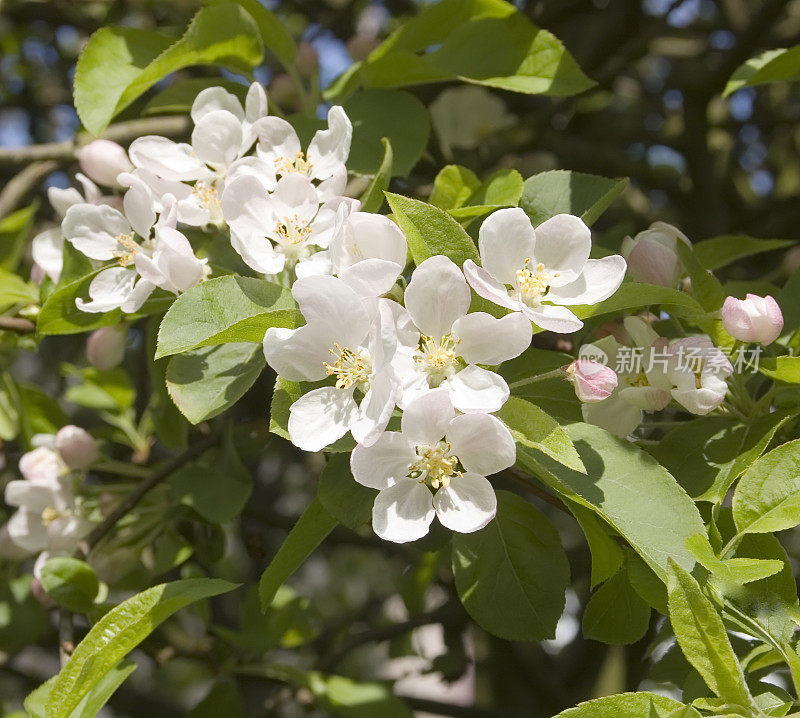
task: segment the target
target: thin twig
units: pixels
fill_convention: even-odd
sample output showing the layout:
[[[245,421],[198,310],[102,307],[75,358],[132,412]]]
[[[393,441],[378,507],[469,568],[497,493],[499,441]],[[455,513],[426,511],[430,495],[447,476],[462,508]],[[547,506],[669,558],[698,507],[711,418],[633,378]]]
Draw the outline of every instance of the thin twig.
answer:
[[[62,667],[66,664],[74,649],[74,632],[73,617],[71,612],[62,608],[59,612],[59,623],[58,627],[59,637],[59,652],[60,662]]]
[[[0,316],[0,331],[9,331],[21,334],[27,334],[34,333],[36,328],[35,324],[31,321],[25,318]]]
[[[126,515],[154,488],[164,481],[173,473],[202,454],[217,443],[220,437],[220,432],[214,432],[170,461],[154,472],[150,478],[144,481],[119,504],[89,535],[86,541],[88,551],[84,551],[84,556],[101,541],[115,526]]]
[[[31,163],[8,181],[0,192],[0,219],[11,212],[46,176],[57,168],[57,162],[50,160]]]

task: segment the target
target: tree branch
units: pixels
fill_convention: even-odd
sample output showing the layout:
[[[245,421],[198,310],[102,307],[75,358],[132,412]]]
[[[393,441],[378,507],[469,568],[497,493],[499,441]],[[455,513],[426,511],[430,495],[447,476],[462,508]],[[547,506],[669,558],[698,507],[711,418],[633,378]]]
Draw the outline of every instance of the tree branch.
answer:
[[[28,194],[51,172],[57,168],[57,162],[50,160],[31,163],[9,180],[0,192],[0,219],[12,211],[22,200]]]
[[[24,318],[0,316],[0,331],[8,331],[15,332],[19,334],[27,334],[34,333],[36,328],[33,322]]]

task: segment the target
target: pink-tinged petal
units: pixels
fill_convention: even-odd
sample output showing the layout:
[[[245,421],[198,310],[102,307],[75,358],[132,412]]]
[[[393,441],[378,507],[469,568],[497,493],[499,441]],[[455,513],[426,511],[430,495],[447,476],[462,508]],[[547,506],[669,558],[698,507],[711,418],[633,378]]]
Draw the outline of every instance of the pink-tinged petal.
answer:
[[[508,398],[510,393],[507,383],[500,375],[473,365],[469,365],[444,382],[441,386],[447,389],[455,408],[464,413],[490,413],[498,411]]]
[[[494,303],[509,309],[520,311],[521,306],[519,302],[511,298],[505,285],[498,282],[483,268],[475,264],[471,259],[465,261],[463,268],[464,274],[469,284],[478,295]]]
[[[630,249],[627,256],[627,266],[632,277],[640,282],[663,286],[674,287],[678,282],[683,271],[683,265],[677,253],[672,249],[659,242],[647,238],[637,241]]]
[[[532,337],[532,329],[530,321],[520,313],[514,312],[498,319],[485,312],[474,312],[457,319],[453,326],[453,334],[459,341],[457,352],[468,363],[492,365],[498,365],[505,361],[518,356],[529,347]]]
[[[574,315],[567,307],[542,304],[535,308],[522,305],[522,311],[525,316],[541,329],[558,333],[572,333],[579,330],[583,327],[583,322]]]
[[[99,184],[109,187],[117,187],[117,177],[120,173],[127,172],[132,169],[132,165],[124,148],[114,142],[103,139],[96,139],[81,147],[77,153],[79,164],[83,173]]]
[[[602,363],[585,359],[577,359],[565,368],[566,377],[571,381],[575,389],[576,395],[581,402],[588,403],[602,401],[610,397],[619,382],[615,371]]]
[[[596,304],[612,296],[617,290],[624,279],[626,268],[625,260],[620,255],[613,255],[600,259],[588,260],[581,275],[573,282],[563,286],[551,288],[546,297],[547,301],[562,305]]]
[[[401,421],[402,434],[414,445],[433,445],[444,437],[451,422],[456,414],[448,391],[441,389],[435,389],[428,392],[408,404],[403,413]]]
[[[350,391],[333,387],[323,387],[307,393],[291,405],[288,426],[288,430],[292,443],[302,450],[312,452],[320,451],[346,434],[357,415],[358,408]]]
[[[513,437],[504,423],[494,416],[487,414],[476,413],[456,416],[448,427],[446,437],[452,448],[452,452],[458,457],[462,465],[467,471],[484,476],[496,473],[512,466],[516,459],[516,447]]]
[[[97,460],[100,455],[97,443],[93,437],[83,428],[72,425],[68,425],[61,428],[55,435],[55,448],[61,455],[64,462],[72,469],[85,469]]]
[[[30,482],[47,486],[54,489],[59,486],[59,478],[64,472],[65,467],[58,454],[52,447],[41,446],[22,455],[19,462],[19,469],[24,478]]]
[[[591,231],[579,217],[567,214],[559,214],[547,220],[536,229],[535,263],[543,263],[551,276],[551,286],[558,287],[571,283],[579,277],[589,257],[591,246]]]
[[[723,325],[728,333],[735,338],[747,342],[757,342],[764,345],[770,344],[778,338],[783,330],[784,320],[780,307],[772,296],[761,297],[753,294],[747,294],[745,300],[739,300],[731,296],[727,297],[722,308],[722,315]]]
[[[358,483],[371,488],[382,490],[405,478],[409,472],[409,467],[418,459],[414,447],[408,439],[401,432],[384,432],[371,446],[367,447],[360,444],[356,446],[351,455],[350,465],[353,476]]]
[[[417,327],[424,334],[438,339],[450,333],[453,323],[468,312],[471,299],[469,288],[460,269],[448,258],[442,255],[437,255],[424,260],[414,271],[404,296],[405,306]]]
[[[435,515],[430,490],[424,485],[410,479],[405,479],[378,493],[373,506],[372,523],[375,533],[383,539],[397,543],[414,541],[426,535]]]
[[[434,496],[433,501],[437,517],[444,527],[459,533],[471,533],[484,527],[495,517],[497,509],[496,495],[491,484],[484,476],[474,473],[465,473],[458,477],[454,477],[448,487],[439,489]]]
[[[493,212],[482,224],[479,231],[479,248],[482,266],[494,280],[502,284],[514,284],[516,272],[525,266],[526,261],[532,261],[536,242],[536,234],[528,216],[521,208],[514,207]]]

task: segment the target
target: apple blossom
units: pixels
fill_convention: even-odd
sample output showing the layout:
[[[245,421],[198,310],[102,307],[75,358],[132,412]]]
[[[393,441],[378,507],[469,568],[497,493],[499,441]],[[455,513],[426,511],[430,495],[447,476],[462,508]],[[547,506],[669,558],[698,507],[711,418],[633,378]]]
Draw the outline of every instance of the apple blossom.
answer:
[[[498,319],[485,312],[468,313],[471,300],[470,290],[460,269],[446,256],[436,255],[422,262],[414,271],[404,296],[406,316],[399,316],[397,321],[410,325],[402,334],[393,365],[404,390],[397,404],[403,408],[419,396],[440,387],[447,390],[456,409],[465,413],[497,411],[509,397],[509,388],[502,376],[476,365],[497,365],[522,353],[530,345],[532,329],[529,322],[521,314],[511,314]]]
[[[777,339],[783,329],[784,321],[780,307],[772,296],[763,297],[748,293],[743,301],[731,296],[726,298],[722,308],[722,319],[725,330],[736,339],[747,342],[755,342],[765,345],[769,345]]]
[[[481,296],[497,304],[522,314],[542,329],[563,333],[575,332],[584,325],[566,305],[594,304],[608,298],[617,290],[625,275],[625,261],[619,254],[590,260],[591,232],[581,219],[572,215],[560,214],[549,219],[534,230],[530,220],[521,208],[510,208],[496,211],[484,221],[479,231],[480,267],[468,258],[464,265],[464,272],[472,288]]]
[[[362,485],[380,490],[373,505],[373,529],[382,538],[399,543],[416,540],[426,535],[435,514],[446,528],[467,534],[481,529],[494,518],[497,506],[494,490],[486,477],[513,465],[517,456],[514,441],[506,426],[497,418],[488,414],[461,414],[457,416],[448,391],[437,389],[413,400],[403,412],[400,432],[383,432],[371,446],[357,445],[350,458],[353,477]]]
[[[733,372],[733,367],[722,350],[714,346],[709,337],[687,337],[670,342],[668,350],[670,356],[668,375],[675,385],[671,392],[674,399],[692,414],[705,415],[717,408],[724,400],[728,389],[726,380]]]
[[[61,428],[55,435],[54,446],[67,466],[72,469],[85,469],[100,457],[99,451],[96,440],[84,429],[73,425],[68,425]]]
[[[86,356],[89,363],[101,371],[107,371],[121,364],[124,357],[127,338],[127,326],[123,325],[104,327],[93,332],[88,337],[86,343]]]
[[[581,402],[588,403],[602,401],[610,397],[618,383],[617,376],[613,369],[599,362],[580,358],[563,368],[566,378],[573,384],[576,395]]]
[[[307,451],[318,451],[350,432],[357,441],[368,445],[376,440],[387,424],[396,403],[397,385],[391,363],[396,347],[395,319],[386,299],[365,301],[340,279],[325,274],[297,279],[291,289],[307,324],[297,329],[268,328],[264,340],[264,351],[267,361],[280,376],[287,380],[313,382],[335,376],[335,385],[316,388],[303,395],[290,408],[288,430],[293,444]]]
[[[677,248],[679,241],[691,249],[691,242],[679,229],[665,222],[655,221],[648,229],[638,233],[634,238],[627,237],[623,240],[621,251],[627,261],[629,273],[638,281],[663,286],[674,287],[679,281],[684,270]]]
[[[299,174],[287,174],[278,181],[271,193],[256,174],[239,174],[228,183],[222,197],[222,211],[231,231],[231,244],[250,267],[261,273],[273,275],[282,271],[285,267],[294,268],[298,277],[304,274],[329,273],[329,262],[326,255],[320,265],[318,248],[326,248],[331,242],[339,209],[346,213],[359,208],[361,204],[356,200],[339,196],[322,203],[316,188],[308,178]]]
[[[257,155],[276,177],[296,173],[319,182],[318,189],[322,198],[326,199],[343,194],[347,178],[345,163],[349,155],[352,136],[352,124],[341,106],[332,106],[328,112],[328,129],[317,131],[304,154],[296,131],[286,120],[270,116],[258,120],[253,127],[258,136]]]
[[[104,139],[96,139],[81,147],[76,154],[82,171],[95,182],[108,187],[120,187],[116,177],[121,173],[130,171],[133,167],[124,148],[115,142]]]

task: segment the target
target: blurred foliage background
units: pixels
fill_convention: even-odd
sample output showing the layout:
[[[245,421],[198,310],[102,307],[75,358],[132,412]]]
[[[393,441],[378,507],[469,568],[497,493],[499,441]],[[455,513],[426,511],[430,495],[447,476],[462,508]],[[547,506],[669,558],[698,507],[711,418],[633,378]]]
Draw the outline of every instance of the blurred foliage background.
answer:
[[[445,85],[430,85],[413,90],[431,110],[434,130],[426,153],[406,180],[395,180],[397,192],[427,197],[437,170],[450,161],[465,165],[484,178],[502,166],[517,168],[524,177],[557,167],[631,179],[629,187],[595,227],[609,249],[658,218],[677,225],[694,241],[722,234],[743,233],[762,238],[800,239],[800,84],[780,84],[739,90],[726,99],[720,95],[733,69],[762,50],[800,43],[800,0],[518,0],[515,4],[534,22],[558,36],[598,86],[575,98],[557,99],[466,88],[455,93]],[[469,622],[461,606],[450,602],[448,561],[339,528],[292,581],[296,593],[286,592],[287,625],[263,627],[251,599],[235,614],[214,617],[220,625],[239,626],[250,651],[277,650],[282,659],[359,679],[402,678],[396,689],[420,715],[546,717],[589,697],[659,685],[658,671],[650,671],[660,625],[652,624],[648,640],[624,649],[582,639],[579,623],[588,594],[589,550],[572,518],[532,496],[558,525],[576,578],[555,640],[540,645],[508,643],[465,627]],[[0,148],[69,140],[81,129],[71,102],[72,74],[83,43],[98,28],[109,23],[181,32],[199,5],[193,0],[0,0]],[[187,611],[134,654],[141,667],[112,700],[109,715],[141,716],[206,715],[289,716],[314,714],[308,694],[267,677],[240,672],[237,689],[216,678],[228,658],[223,647],[195,629],[199,616]],[[266,432],[265,403],[271,388],[267,373],[238,408],[240,453],[256,469],[257,486],[240,523],[214,535],[176,514],[169,540],[194,544],[196,566],[215,564],[215,575],[253,583],[293,522],[313,496],[320,465]],[[312,86],[325,87],[353,61],[362,58],[418,6],[411,0],[303,0],[266,2],[305,44],[300,69]],[[55,631],[34,601],[23,612],[6,610],[27,588],[0,580],[0,697],[10,711],[30,689],[55,671]],[[726,279],[759,277],[779,284],[800,266],[797,251],[730,265]],[[280,107],[291,113],[302,101],[275,62],[255,72]],[[46,340],[39,354],[14,371],[34,384],[57,373],[64,356],[48,356]],[[35,191],[43,199],[46,186],[66,186],[76,167],[61,165]],[[0,161],[0,187],[23,168],[17,163]],[[160,556],[179,550],[154,543],[149,569],[154,572]],[[139,326],[131,339],[144,352],[146,328]],[[181,76],[212,76],[217,70],[194,68]],[[31,646],[18,653],[14,638],[23,636]],[[134,105],[119,120],[137,116],[140,106]],[[84,349],[79,337],[72,342],[76,357]],[[427,539],[431,550],[438,548],[436,532]],[[45,203],[38,219],[51,219]]]

